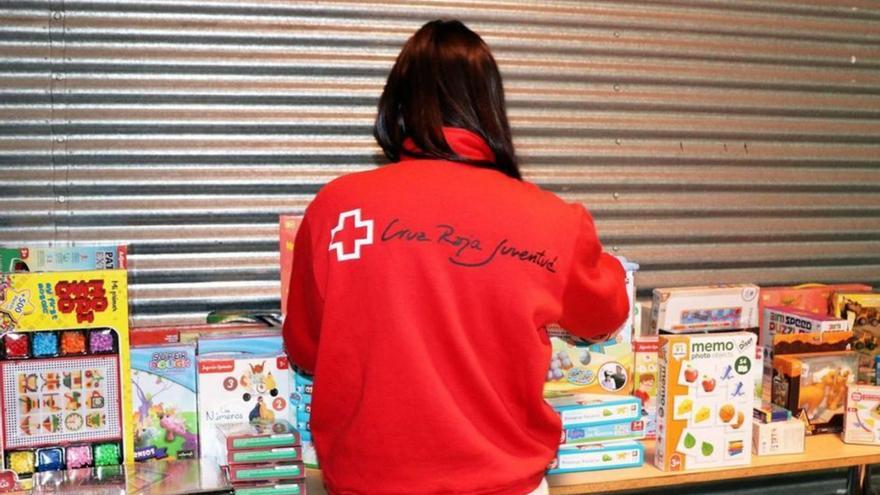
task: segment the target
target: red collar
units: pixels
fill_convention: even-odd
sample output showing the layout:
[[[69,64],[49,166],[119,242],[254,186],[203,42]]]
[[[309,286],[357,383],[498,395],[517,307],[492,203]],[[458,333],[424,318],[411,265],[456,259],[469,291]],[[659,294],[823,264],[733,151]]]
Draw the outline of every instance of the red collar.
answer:
[[[447,127],[443,127],[443,131],[444,137],[452,150],[460,157],[475,161],[488,162],[494,162],[496,157],[483,138],[475,133],[461,128]],[[415,144],[411,138],[406,138],[402,145],[403,150],[413,153],[419,153],[419,149]],[[410,155],[406,153],[401,153],[401,161],[424,159],[420,157]]]

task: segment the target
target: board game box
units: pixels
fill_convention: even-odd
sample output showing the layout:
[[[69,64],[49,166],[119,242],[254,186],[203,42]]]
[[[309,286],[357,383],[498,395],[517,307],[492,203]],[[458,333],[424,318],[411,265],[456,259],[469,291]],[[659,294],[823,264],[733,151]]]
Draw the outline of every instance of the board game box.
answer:
[[[125,269],[127,264],[127,246],[75,246],[73,247],[42,247],[0,248],[0,272],[42,272],[79,271],[113,269]]]
[[[691,287],[659,288],[653,290],[652,317],[652,328],[656,331],[670,333],[680,333],[714,331],[725,331],[758,328],[758,286],[751,284],[735,284]]]

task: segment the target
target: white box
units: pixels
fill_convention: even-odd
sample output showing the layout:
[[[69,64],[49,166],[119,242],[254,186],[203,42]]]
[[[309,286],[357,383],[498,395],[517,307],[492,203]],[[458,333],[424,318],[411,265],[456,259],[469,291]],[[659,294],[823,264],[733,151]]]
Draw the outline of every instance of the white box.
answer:
[[[796,454],[804,452],[805,426],[803,422],[795,418],[785,421],[766,423],[755,421],[753,425],[752,450],[755,455],[771,455]]]
[[[846,443],[880,445],[880,403],[880,386],[866,385],[848,385],[842,439]]]
[[[727,285],[669,288],[658,288],[653,290],[652,315],[652,330],[670,333],[677,333],[758,328],[759,323],[758,304],[759,287],[753,284]]]

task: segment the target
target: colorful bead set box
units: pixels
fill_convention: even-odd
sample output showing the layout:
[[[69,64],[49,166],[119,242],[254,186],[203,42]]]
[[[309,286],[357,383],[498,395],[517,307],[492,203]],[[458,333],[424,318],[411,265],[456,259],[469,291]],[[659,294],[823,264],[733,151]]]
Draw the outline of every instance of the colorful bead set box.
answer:
[[[131,417],[127,284],[126,272],[122,270],[0,274],[0,402],[3,427],[0,431],[0,470],[14,473],[18,481],[30,478],[34,473],[72,468],[115,465],[133,458],[132,423],[123,419]]]

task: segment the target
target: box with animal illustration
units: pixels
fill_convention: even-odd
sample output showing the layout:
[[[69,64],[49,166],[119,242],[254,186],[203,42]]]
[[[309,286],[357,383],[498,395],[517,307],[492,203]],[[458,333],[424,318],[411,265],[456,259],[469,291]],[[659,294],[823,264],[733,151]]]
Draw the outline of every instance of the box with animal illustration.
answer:
[[[789,410],[806,424],[807,434],[834,432],[842,431],[847,386],[855,383],[858,369],[858,355],[852,351],[841,352],[777,355],[773,359],[772,399],[774,403]]]
[[[142,461],[153,459],[183,459],[197,457],[199,448],[196,379],[195,345],[175,344],[131,348],[133,403],[133,423],[135,427],[135,460]]]
[[[737,332],[719,334],[661,335],[659,348],[658,435],[655,463],[658,468],[667,471],[675,471],[749,464],[751,455],[752,411],[754,400],[754,373],[760,373],[754,362],[757,338],[753,333]]]
[[[198,400],[200,443],[200,453],[202,457],[220,459],[226,456],[225,445],[221,442],[217,429],[217,424],[245,424],[254,420],[272,421],[289,418],[290,372],[288,360],[282,353],[264,356],[224,356],[198,357]]]

